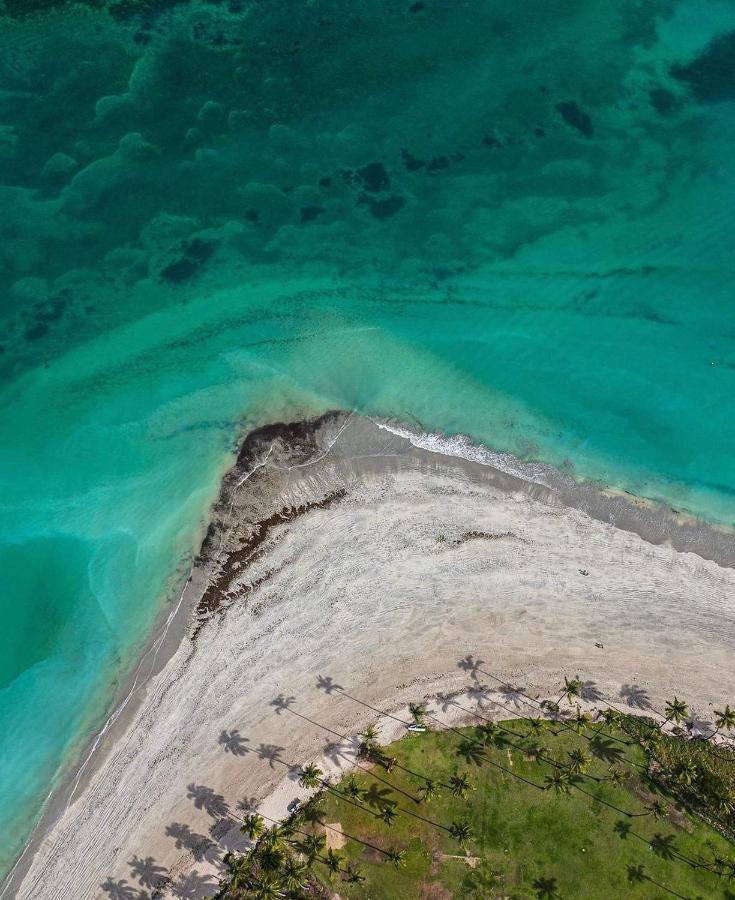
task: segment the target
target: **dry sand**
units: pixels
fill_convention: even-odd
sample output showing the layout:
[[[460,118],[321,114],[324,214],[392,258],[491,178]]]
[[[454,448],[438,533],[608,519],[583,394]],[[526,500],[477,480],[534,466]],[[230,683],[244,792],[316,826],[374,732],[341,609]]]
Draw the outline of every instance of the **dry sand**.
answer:
[[[331,416],[312,427],[266,429],[248,440],[233,471],[226,477],[214,521],[184,597],[181,614],[189,626],[167,660],[135,695],[135,703],[102,742],[71,801],[62,802],[45,822],[6,896],[37,900],[153,896],[196,898],[214,892],[226,850],[246,846],[234,818],[256,805],[268,816],[282,816],[289,801],[302,794],[291,767],[322,757],[332,769],[350,767],[350,736],[378,717],[364,703],[402,715],[407,702],[463,691],[455,704],[439,697],[430,706],[442,721],[466,719],[479,702],[502,717],[513,713],[512,699],[477,685],[489,679],[461,663],[468,653],[486,660],[482,668],[541,696],[554,695],[565,674],[582,677],[589,706],[606,696],[618,704],[659,708],[672,693],[685,696],[701,720],[735,694],[735,570],[664,543],[655,544],[563,503],[559,491],[528,484],[481,465],[426,452],[358,417]],[[645,516],[657,539],[681,533],[681,524],[652,507]],[[704,537],[689,523],[686,538],[717,547],[722,561],[731,548],[726,536]],[[385,718],[385,736],[402,733],[401,722]],[[169,875],[174,883],[155,893],[156,873]]]

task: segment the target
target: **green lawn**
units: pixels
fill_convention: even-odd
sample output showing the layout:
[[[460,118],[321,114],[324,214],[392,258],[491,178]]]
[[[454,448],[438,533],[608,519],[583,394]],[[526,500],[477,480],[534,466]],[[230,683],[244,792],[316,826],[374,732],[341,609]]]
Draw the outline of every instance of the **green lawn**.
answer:
[[[341,873],[330,880],[324,863],[315,861],[311,870],[324,887],[343,898],[474,898],[497,897],[520,898],[657,898],[678,896],[693,900],[735,900],[735,883],[694,865],[720,856],[731,860],[735,853],[732,844],[710,827],[671,805],[659,820],[645,810],[657,797],[635,765],[645,766],[646,754],[621,731],[589,729],[583,737],[565,729],[526,739],[530,727],[526,721],[502,723],[512,734],[501,733],[500,740],[481,751],[478,759],[457,754],[465,737],[476,737],[473,728],[408,735],[385,750],[399,762],[389,775],[382,766],[364,763],[354,778],[367,796],[357,804],[337,795],[344,790],[345,779],[328,792],[317,813],[323,823],[336,823],[350,837],[341,851],[343,862],[357,864],[365,877],[363,884],[349,884]],[[587,775],[567,795],[537,788],[554,769],[550,763],[534,761],[522,748],[534,742],[547,748],[545,755],[567,763],[567,752],[578,747],[593,756]],[[415,802],[426,777],[448,786],[451,775],[466,772],[474,786],[464,801],[444,787],[429,802]],[[463,859],[449,858],[464,853],[444,828],[461,819],[470,822],[475,836],[467,842],[466,853],[480,860],[474,869]],[[590,777],[607,778],[617,753],[628,772],[624,785],[597,781]],[[386,861],[380,849],[406,849],[405,867],[399,868]],[[378,817],[384,803],[396,803],[396,820],[389,826]],[[642,878],[630,880],[629,869],[636,869]],[[378,849],[365,847],[356,837]]]

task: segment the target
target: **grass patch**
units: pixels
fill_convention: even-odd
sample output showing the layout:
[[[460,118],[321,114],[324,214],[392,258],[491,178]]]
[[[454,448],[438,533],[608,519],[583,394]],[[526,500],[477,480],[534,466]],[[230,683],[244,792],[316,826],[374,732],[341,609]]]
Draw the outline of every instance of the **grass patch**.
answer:
[[[265,833],[253,855],[232,862],[234,873],[240,865],[241,892],[231,883],[217,895],[223,898],[272,896],[259,892],[261,883],[279,882],[282,897],[316,896],[379,900],[402,898],[578,898],[608,900],[612,897],[652,898],[677,897],[689,900],[735,900],[735,855],[728,824],[708,802],[717,790],[728,790],[733,778],[730,755],[711,746],[664,735],[650,721],[624,716],[615,723],[593,725],[524,719],[408,735],[385,748],[374,746],[354,772],[321,791],[283,826]],[[275,833],[280,855],[299,868],[301,884],[285,888],[278,870],[265,872],[259,858],[268,861],[268,843]],[[676,774],[685,763],[696,776],[686,785]],[[320,771],[311,765],[301,772],[315,784],[320,783]],[[337,842],[324,840],[325,824],[342,833]]]

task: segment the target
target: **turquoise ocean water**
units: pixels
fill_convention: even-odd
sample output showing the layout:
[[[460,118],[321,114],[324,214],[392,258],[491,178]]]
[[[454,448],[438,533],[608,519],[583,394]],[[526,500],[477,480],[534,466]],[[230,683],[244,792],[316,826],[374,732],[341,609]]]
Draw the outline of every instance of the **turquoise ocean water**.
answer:
[[[187,570],[238,435],[253,424],[341,407],[395,418],[558,465],[726,525],[735,523],[735,304],[733,295],[735,96],[735,3],[712,0],[513,0],[299,0],[186,3],[122,0],[62,6],[6,0],[0,22],[0,539],[2,624],[0,644],[0,872],[9,868],[36,820],[46,795],[73,765]]]

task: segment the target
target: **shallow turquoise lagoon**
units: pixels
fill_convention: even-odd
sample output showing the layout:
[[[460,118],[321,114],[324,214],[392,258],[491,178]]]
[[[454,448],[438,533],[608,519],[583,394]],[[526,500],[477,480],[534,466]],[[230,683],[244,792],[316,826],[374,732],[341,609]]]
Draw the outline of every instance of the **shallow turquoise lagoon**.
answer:
[[[730,527],[735,521],[735,306],[733,297],[735,93],[735,8],[731,3],[673,0],[638,2],[467,0],[183,3],[143,2],[37,6],[7,0],[0,24],[0,374],[0,556],[3,585],[0,652],[0,871],[10,868],[52,788],[72,769],[159,618],[175,600],[239,435],[256,424],[344,407],[454,434],[650,497]]]

